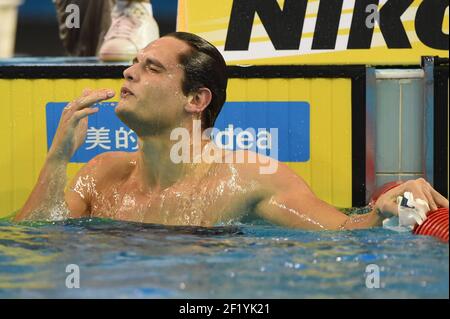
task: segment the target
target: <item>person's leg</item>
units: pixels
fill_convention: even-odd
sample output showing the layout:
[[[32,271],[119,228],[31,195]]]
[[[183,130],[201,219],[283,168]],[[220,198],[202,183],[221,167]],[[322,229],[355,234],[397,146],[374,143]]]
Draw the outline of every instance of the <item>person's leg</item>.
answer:
[[[93,56],[97,55],[99,49],[103,42],[104,37],[111,23],[111,17],[110,13],[114,5],[114,0],[54,0],[56,9],[59,26],[59,31],[62,42],[69,55],[74,56]],[[66,7],[71,4],[77,5],[80,13],[80,28],[71,28],[67,26],[66,21],[71,13],[71,11],[66,12]]]
[[[112,19],[111,25],[100,49],[99,54],[100,59],[104,61],[130,61],[135,57],[138,51],[143,48],[149,43],[159,37],[159,30],[158,25],[153,16],[152,7],[149,0],[117,0],[111,15]]]

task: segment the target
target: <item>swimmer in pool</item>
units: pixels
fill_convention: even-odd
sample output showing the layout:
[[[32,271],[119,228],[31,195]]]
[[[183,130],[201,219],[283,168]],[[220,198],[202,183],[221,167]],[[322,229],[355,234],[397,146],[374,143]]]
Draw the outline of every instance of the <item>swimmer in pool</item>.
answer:
[[[243,219],[248,220],[261,218],[275,224],[295,228],[318,230],[343,230],[380,226],[384,218],[397,214],[396,196],[410,190],[416,198],[426,199],[432,211],[438,207],[448,207],[448,200],[431,187],[424,179],[408,181],[380,196],[369,213],[350,217],[318,198],[303,179],[283,164],[260,156],[256,162],[227,163],[227,159],[238,153],[246,158],[251,156],[250,151],[214,153],[215,162],[202,160],[197,163],[175,163],[171,158],[171,150],[176,142],[169,137],[175,128],[184,128],[193,133],[196,121],[201,121],[202,129],[212,126],[226,98],[227,75],[224,59],[215,47],[200,37],[186,33],[173,33],[156,40],[139,52],[132,65],[123,72],[125,80],[115,112],[120,119],[139,136],[139,150],[133,153],[123,152],[109,152],[96,156],[79,171],[66,189],[66,167],[71,157],[85,141],[88,116],[98,111],[93,104],[113,97],[115,93],[109,89],[85,90],[80,98],[72,102],[64,109],[54,140],[34,189],[15,220],[60,220],[65,218],[102,217],[135,222],[175,225],[213,226]],[[211,143],[204,139],[199,146],[188,144],[193,159],[206,149],[215,150]],[[260,174],[263,161],[271,161],[277,168],[273,174]]]

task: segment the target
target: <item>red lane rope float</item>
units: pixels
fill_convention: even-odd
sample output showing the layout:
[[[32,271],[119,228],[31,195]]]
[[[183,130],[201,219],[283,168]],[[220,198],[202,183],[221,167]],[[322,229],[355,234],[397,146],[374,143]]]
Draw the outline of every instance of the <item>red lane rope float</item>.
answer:
[[[427,214],[427,219],[420,225],[416,224],[413,230],[413,233],[419,235],[424,235],[433,236],[445,242],[449,242],[449,208],[440,208]]]
[[[416,224],[414,227],[412,232],[417,235],[423,235],[432,236],[437,238],[444,242],[449,242],[449,212],[448,208],[440,208],[438,209],[427,213],[427,219],[420,225]],[[393,181],[395,182],[390,182],[383,185],[375,191],[371,199],[370,205],[374,205],[376,201],[381,195],[394,188],[402,184],[404,181]]]

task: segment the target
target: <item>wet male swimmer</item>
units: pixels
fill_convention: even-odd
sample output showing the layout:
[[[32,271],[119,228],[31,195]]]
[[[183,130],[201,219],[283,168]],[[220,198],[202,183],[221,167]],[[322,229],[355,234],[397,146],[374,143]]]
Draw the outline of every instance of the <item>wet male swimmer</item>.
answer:
[[[234,163],[226,159],[237,154],[248,158],[252,155],[250,151],[211,152],[216,160],[184,163],[175,163],[171,158],[171,150],[176,142],[170,137],[173,130],[182,127],[194,135],[194,126],[200,119],[203,130],[212,126],[226,98],[227,77],[224,59],[215,47],[196,35],[185,33],[173,33],[152,42],[138,54],[131,66],[124,71],[125,80],[115,112],[120,119],[139,136],[139,149],[135,152],[109,152],[96,156],[83,167],[66,188],[66,167],[71,157],[85,141],[88,116],[99,111],[93,104],[111,98],[116,94],[111,89],[85,90],[80,98],[68,104],[63,112],[57,131],[36,185],[25,204],[16,217],[16,221],[38,219],[55,220],[67,218],[98,217],[155,224],[212,226],[243,218],[261,218],[275,224],[289,227],[316,230],[326,229],[330,230],[368,228],[381,225],[384,218],[397,214],[396,197],[407,191],[428,202],[431,211],[439,207],[448,207],[448,200],[435,190],[423,179],[406,182],[382,195],[369,213],[350,217],[318,198],[301,177],[296,174],[285,165],[267,157],[263,160]],[[192,159],[209,147],[210,152],[216,150],[210,141],[202,140],[201,146],[189,145]],[[277,168],[273,174],[261,174],[261,164],[270,160]]]

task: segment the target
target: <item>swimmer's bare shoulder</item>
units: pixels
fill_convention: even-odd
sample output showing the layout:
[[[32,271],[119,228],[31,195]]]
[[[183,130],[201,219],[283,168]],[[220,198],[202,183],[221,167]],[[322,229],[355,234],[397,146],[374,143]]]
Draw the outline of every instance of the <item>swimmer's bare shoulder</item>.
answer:
[[[98,155],[89,161],[86,165],[81,168],[70,182],[65,193],[65,200],[71,213],[70,216],[74,218],[85,217],[90,216],[90,204],[96,192],[101,192],[105,187],[119,182],[127,178],[131,172],[132,166],[130,163],[135,159],[135,153],[123,152],[108,152]]]
[[[246,161],[242,164],[234,164],[240,176],[244,180],[254,180],[258,186],[258,200],[253,212],[254,217],[262,218],[275,224],[288,227],[317,230],[322,229],[336,229],[346,221],[347,217],[332,206],[321,200],[315,195],[309,186],[304,180],[285,164],[271,158],[260,155],[258,155],[256,161]],[[241,152],[240,155],[248,159],[251,154],[249,151],[238,151],[237,155]]]

